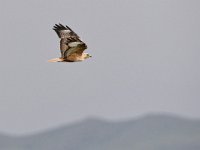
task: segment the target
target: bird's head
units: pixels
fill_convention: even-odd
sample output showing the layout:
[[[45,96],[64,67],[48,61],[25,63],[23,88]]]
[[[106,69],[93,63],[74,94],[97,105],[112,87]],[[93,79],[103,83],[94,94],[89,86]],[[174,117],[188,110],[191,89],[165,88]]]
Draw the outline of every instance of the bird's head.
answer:
[[[90,54],[86,53],[85,52],[85,57],[84,58],[86,59],[92,57]]]

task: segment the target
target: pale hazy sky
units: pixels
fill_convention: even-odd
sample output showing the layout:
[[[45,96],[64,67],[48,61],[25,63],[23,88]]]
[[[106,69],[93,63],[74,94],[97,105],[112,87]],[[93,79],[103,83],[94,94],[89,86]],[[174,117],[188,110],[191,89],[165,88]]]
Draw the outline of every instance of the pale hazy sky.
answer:
[[[0,0],[0,16],[1,20],[0,29],[0,105],[0,132],[6,132],[16,134],[23,134],[61,125],[77,120],[92,116],[101,117],[111,119],[122,119],[134,117],[148,113],[155,112],[167,112],[189,117],[195,117],[200,118],[200,68],[200,0],[194,0],[76,0]],[[79,34],[88,45],[88,51],[93,57],[81,63],[48,63],[47,60],[52,58],[59,57],[59,39],[52,29],[53,24],[61,22],[68,25]]]

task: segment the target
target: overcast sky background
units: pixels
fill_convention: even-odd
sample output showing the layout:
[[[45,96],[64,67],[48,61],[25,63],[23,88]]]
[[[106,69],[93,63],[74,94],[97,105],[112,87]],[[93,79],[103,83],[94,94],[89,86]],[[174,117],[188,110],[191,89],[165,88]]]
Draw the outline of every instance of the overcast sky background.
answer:
[[[0,132],[4,132],[14,134],[24,134],[42,130],[86,118],[91,116],[117,120],[131,118],[153,112],[167,112],[187,117],[200,118],[200,42],[200,0],[83,0],[16,0],[0,0],[0,16],[1,20],[0,29],[0,122]],[[69,25],[87,43],[88,47],[87,52],[93,56],[92,58],[80,63],[48,63],[46,60],[60,56],[59,49],[59,40],[52,28],[54,24],[59,22]]]

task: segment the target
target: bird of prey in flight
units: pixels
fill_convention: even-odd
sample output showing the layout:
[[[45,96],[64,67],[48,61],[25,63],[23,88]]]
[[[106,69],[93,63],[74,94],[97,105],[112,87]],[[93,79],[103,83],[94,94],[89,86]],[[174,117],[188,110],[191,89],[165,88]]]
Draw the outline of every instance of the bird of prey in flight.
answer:
[[[60,39],[60,45],[61,57],[59,58],[55,58],[48,61],[51,62],[75,62],[82,61],[90,57],[91,57],[88,53],[84,53],[84,50],[87,49],[87,45],[82,41],[81,41],[79,36],[69,27],[68,26],[64,26],[61,24],[55,24],[55,25],[53,28],[53,29],[57,34]]]

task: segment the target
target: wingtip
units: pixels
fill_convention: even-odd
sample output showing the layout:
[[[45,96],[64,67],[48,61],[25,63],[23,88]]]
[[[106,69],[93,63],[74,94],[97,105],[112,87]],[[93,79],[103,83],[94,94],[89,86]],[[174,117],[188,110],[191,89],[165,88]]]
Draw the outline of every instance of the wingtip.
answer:
[[[53,30],[66,30],[67,28],[60,23],[57,23],[59,24],[55,24],[53,27]]]

